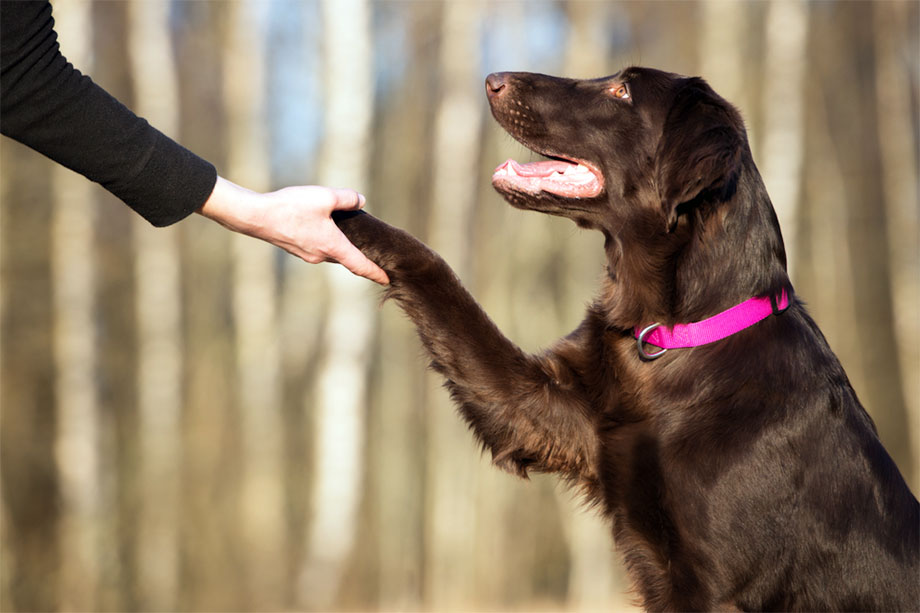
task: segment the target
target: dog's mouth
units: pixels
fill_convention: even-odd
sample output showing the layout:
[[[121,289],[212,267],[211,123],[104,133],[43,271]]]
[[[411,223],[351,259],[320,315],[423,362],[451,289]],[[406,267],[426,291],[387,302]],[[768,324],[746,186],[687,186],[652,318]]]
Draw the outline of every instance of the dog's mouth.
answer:
[[[603,174],[592,165],[584,161],[567,159],[551,155],[549,160],[524,163],[509,159],[495,169],[492,178],[492,185],[501,192],[513,191],[535,196],[546,193],[565,198],[594,198],[602,193],[604,184]]]

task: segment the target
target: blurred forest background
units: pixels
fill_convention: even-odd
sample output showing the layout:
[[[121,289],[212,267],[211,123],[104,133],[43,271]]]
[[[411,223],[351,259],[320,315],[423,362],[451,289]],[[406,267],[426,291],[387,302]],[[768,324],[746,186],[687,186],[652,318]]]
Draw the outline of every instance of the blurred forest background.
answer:
[[[428,372],[412,328],[394,305],[378,306],[378,288],[331,265],[313,266],[196,216],[166,230],[154,230],[103,190],[4,137],[0,146],[0,299],[2,470],[0,606],[7,611],[546,610],[621,610],[629,607],[628,588],[606,526],[551,477],[522,482],[491,467],[455,414],[437,377]],[[527,70],[577,77],[604,76],[633,63],[704,77],[744,113],[756,159],[783,224],[793,282],[843,362],[883,439],[916,493],[920,476],[920,348],[918,156],[919,3],[906,2],[407,2],[386,0],[170,1],[132,2],[56,0],[53,9],[64,56],[150,122],[212,162],[228,179],[259,191],[310,183],[357,188],[368,196],[368,211],[417,235],[443,254],[502,329],[525,348],[534,351],[575,328],[603,270],[601,238],[559,219],[513,210],[490,189],[490,171],[507,157],[531,159],[489,116],[482,81],[493,70]]]

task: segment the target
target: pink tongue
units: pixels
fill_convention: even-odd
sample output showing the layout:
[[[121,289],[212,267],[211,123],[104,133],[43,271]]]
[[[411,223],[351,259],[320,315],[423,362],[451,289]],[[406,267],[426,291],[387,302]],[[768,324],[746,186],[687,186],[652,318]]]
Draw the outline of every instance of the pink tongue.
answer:
[[[564,173],[566,169],[575,166],[575,164],[555,160],[543,161],[520,164],[513,159],[509,161],[513,168],[515,173],[522,177],[547,177],[557,172]]]

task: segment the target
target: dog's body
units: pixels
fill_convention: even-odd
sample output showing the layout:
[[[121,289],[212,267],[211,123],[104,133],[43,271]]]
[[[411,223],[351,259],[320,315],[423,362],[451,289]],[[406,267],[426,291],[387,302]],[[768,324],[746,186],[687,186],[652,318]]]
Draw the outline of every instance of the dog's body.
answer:
[[[633,329],[656,322],[666,326],[702,320],[753,297],[791,293],[781,236],[772,206],[753,161],[739,114],[702,81],[634,67],[605,79],[578,81],[531,74],[491,74],[486,85],[494,116],[516,139],[552,160],[523,165],[509,160],[496,171],[492,183],[515,206],[564,216],[604,233],[609,275],[580,327],[542,355],[526,355],[500,333],[440,258],[414,238],[365,214],[336,217],[345,234],[390,275],[389,294],[406,310],[465,419],[502,468],[525,477],[528,470],[556,472],[581,487],[612,521],[614,536],[645,607],[652,610],[916,610],[920,605],[920,508],[881,443],[838,361],[800,302],[714,344],[670,351],[654,362],[640,358]]]

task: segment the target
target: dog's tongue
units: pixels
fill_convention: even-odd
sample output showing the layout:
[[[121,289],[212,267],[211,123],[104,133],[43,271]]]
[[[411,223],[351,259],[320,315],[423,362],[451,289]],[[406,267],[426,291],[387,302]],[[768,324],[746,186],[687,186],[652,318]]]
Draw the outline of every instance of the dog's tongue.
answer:
[[[512,159],[509,159],[495,171],[504,168],[511,171],[518,176],[523,177],[548,177],[556,173],[563,174],[577,165],[569,162],[556,160],[552,160],[533,162],[521,164]]]
[[[581,198],[597,196],[602,190],[602,184],[597,175],[583,164],[558,160],[548,160],[521,164],[511,158],[498,167],[493,173],[492,182],[499,189],[508,189],[536,195],[542,192],[546,192],[569,198]]]

